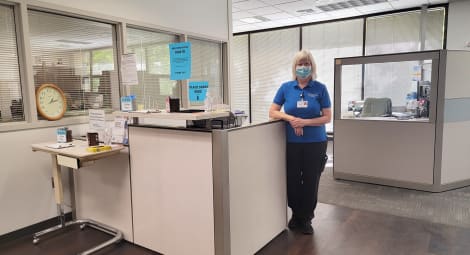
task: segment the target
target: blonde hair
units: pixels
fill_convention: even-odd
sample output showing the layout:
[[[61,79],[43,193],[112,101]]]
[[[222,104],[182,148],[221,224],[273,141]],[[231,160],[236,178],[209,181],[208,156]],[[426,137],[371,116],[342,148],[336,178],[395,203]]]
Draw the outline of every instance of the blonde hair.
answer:
[[[312,70],[311,77],[312,80],[316,79],[317,74],[316,71],[317,70],[315,61],[314,60],[313,56],[309,50],[303,49],[302,50],[298,52],[295,54],[292,66],[292,74],[293,80],[296,80],[297,79],[296,70],[297,63],[301,61],[302,60],[306,60],[309,62],[310,62]]]

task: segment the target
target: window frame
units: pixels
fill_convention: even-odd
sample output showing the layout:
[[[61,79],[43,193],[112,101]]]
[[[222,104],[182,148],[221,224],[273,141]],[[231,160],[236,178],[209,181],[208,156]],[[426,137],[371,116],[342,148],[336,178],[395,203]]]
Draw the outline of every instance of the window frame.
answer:
[[[60,16],[64,18],[68,18],[82,20],[86,22],[94,22],[103,24],[111,26],[111,37],[112,45],[111,49],[115,52],[113,55],[113,61],[114,69],[119,75],[118,56],[119,58],[118,48],[117,27],[115,23],[109,22],[104,20],[91,18],[80,15],[65,13],[58,12],[49,10],[45,10],[41,8],[34,8],[28,7],[26,10],[26,15],[29,17],[30,12],[41,13],[47,15],[53,15]],[[109,49],[109,47],[101,47],[87,50],[83,52],[89,52],[89,56],[90,71],[89,75],[80,74],[81,79],[88,78],[90,83],[90,92],[94,92],[93,87],[93,79],[97,78],[102,76],[93,74],[93,52],[105,49]],[[65,119],[83,117],[88,119],[88,110],[92,108],[85,108],[87,109],[68,110],[62,119],[58,120],[59,122]],[[108,113],[118,109],[112,109],[112,102],[109,108],[98,108],[104,110]],[[40,122],[46,121],[48,120],[39,119],[39,116],[36,110],[36,115],[35,121]],[[34,71],[32,71],[32,82],[31,86],[35,89],[34,75]],[[30,45],[29,55],[33,57],[32,45]],[[28,43],[31,43],[31,38],[28,38]],[[113,94],[113,91],[110,92],[111,99]],[[33,66],[33,62],[30,62],[30,65]],[[116,91],[119,95],[120,95],[120,91]],[[34,116],[34,112],[31,112],[32,116]],[[33,97],[35,98],[35,93],[33,93]],[[82,81],[80,86],[83,86]],[[29,25],[29,19],[28,20],[28,27]]]

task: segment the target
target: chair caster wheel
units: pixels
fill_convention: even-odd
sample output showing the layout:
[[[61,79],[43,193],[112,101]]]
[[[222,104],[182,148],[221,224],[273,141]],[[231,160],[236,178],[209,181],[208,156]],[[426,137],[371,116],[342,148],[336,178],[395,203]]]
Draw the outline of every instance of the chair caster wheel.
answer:
[[[33,238],[33,244],[37,244],[39,242],[39,238]]]
[[[86,227],[86,224],[81,224],[80,227],[81,231],[82,230]]]

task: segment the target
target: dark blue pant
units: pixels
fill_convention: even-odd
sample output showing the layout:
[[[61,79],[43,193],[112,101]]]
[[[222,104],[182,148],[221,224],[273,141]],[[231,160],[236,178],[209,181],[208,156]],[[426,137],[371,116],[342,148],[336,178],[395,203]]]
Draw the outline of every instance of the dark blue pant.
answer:
[[[327,160],[326,152],[327,146],[327,142],[303,143],[287,143],[287,159],[287,188],[288,206],[293,210],[293,217],[299,221],[308,222],[314,217],[314,212],[317,202],[319,181]]]

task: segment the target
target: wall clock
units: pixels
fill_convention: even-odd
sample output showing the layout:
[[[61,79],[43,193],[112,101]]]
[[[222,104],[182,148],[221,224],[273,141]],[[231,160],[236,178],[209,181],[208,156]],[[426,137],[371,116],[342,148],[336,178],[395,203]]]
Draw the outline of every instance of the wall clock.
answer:
[[[53,84],[43,84],[36,90],[36,104],[39,114],[46,119],[51,121],[60,119],[64,116],[67,107],[66,100],[65,96],[62,90],[57,86]]]

